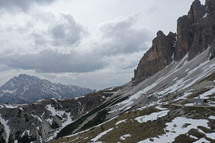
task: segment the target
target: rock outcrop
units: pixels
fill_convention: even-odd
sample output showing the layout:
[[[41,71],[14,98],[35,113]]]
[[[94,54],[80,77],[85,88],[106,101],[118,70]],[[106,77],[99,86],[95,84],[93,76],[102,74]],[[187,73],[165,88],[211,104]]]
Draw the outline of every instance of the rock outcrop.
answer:
[[[175,48],[176,34],[175,34],[171,32],[166,36],[162,31],[158,31],[157,33],[157,37],[152,41],[152,45],[151,49],[147,52],[145,54],[142,59],[141,59],[137,69],[135,72],[134,80],[141,81],[139,80],[143,80],[147,77],[149,77],[151,76],[155,73],[163,69],[166,65],[170,64],[173,60],[173,56]]]
[[[199,0],[195,0],[192,4],[189,11],[187,15],[180,17],[177,22],[177,36],[170,32],[166,37],[160,30],[157,34],[157,36],[154,40],[151,48],[143,57],[140,61],[136,70],[135,71],[133,81],[137,82],[145,79],[151,76],[164,68],[174,61],[178,61],[183,58],[187,53],[189,61],[210,47],[211,54],[209,58],[215,57],[215,46],[214,48],[215,40],[215,0],[206,0],[205,5],[202,5]]]

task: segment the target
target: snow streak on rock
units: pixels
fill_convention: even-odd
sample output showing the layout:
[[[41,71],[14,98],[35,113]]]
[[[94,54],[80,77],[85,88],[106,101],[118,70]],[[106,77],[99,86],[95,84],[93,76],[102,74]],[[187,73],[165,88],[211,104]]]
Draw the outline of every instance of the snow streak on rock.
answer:
[[[145,122],[157,120],[159,118],[166,116],[168,114],[169,110],[165,110],[167,111],[162,111],[153,113],[149,115],[141,116],[134,119],[136,120],[140,123],[145,123]]]
[[[120,140],[124,140],[129,137],[131,137],[131,135],[130,134],[126,134],[122,136],[121,135]]]
[[[113,128],[111,128],[97,135],[95,138],[94,138],[90,140],[94,143],[95,142],[103,136],[109,132],[113,130]]]
[[[4,128],[6,135],[6,142],[10,141],[9,140],[10,133],[10,129],[8,125],[7,124],[8,121],[7,121],[1,117],[1,114],[0,116],[0,120],[1,124],[5,127]]]

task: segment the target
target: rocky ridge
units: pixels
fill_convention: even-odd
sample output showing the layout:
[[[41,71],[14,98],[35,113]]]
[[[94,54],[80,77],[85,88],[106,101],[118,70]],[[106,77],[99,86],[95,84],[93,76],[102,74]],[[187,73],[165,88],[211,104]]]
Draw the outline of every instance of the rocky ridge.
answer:
[[[189,11],[187,15],[180,17],[177,22],[177,34],[173,34],[171,31],[167,36],[161,31],[157,32],[157,37],[153,40],[151,49],[145,53],[143,57],[140,61],[136,70],[135,71],[133,81],[141,81],[151,76],[161,70],[174,61],[178,61],[182,59],[187,53],[190,60],[201,53],[209,47],[210,47],[211,58],[215,56],[215,13],[215,5],[214,0],[206,0],[205,5],[202,5],[199,0],[195,0],[192,4]]]
[[[3,85],[0,88],[0,102],[2,103],[17,104],[23,104],[27,103],[34,102],[41,99],[47,98],[68,99],[77,96],[83,95],[92,92],[92,90],[87,88],[83,88],[76,86],[70,85],[66,85],[53,83],[47,80],[41,79],[37,77],[24,74],[22,74],[17,77],[15,77],[11,79]]]

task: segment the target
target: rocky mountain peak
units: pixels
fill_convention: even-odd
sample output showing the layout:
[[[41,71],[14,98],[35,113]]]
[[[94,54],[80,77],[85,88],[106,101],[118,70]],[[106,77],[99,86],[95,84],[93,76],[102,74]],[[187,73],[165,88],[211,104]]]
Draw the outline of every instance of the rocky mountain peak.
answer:
[[[188,60],[192,59],[210,47],[210,53],[211,57],[215,57],[215,13],[215,0],[206,0],[205,6],[204,4],[203,6],[199,0],[195,0],[192,4],[188,13],[188,14],[181,17],[177,20],[177,34],[170,32],[167,36],[161,31],[157,31],[157,37],[152,41],[152,46],[149,51],[145,53],[143,57],[140,61],[136,70],[135,71],[133,81],[141,81],[153,75],[164,68],[168,65],[174,61],[178,61],[182,59],[186,55],[188,55]]]
[[[10,79],[10,80],[0,87],[0,102],[4,103],[19,104],[27,103],[46,98],[47,98],[68,99],[73,97],[78,96],[92,92],[92,90],[87,88],[83,88],[78,86],[70,85],[56,84],[44,79],[41,79],[37,77],[24,74],[21,74],[18,76]]]
[[[159,30],[157,33],[157,37],[167,36],[162,32],[164,31]]]
[[[190,8],[190,12],[189,10],[188,15],[189,19],[193,22],[197,22],[201,17],[202,19],[202,15],[203,16],[205,12],[205,8],[201,3],[199,0],[195,0],[192,4]]]
[[[17,76],[19,77],[18,78],[22,79],[26,79],[30,80],[34,79],[35,80],[40,80],[38,77],[25,74],[21,74]]]
[[[214,0],[206,0],[205,4],[207,8],[208,11],[214,11],[215,9],[215,4]]]

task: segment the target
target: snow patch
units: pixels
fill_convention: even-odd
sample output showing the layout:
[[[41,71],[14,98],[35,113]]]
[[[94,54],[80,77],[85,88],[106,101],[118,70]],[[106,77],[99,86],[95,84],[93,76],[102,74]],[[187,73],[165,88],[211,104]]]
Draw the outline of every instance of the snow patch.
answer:
[[[187,99],[188,96],[192,94],[192,92],[185,92],[183,96],[181,96],[178,98],[173,101],[175,101],[183,99]]]
[[[32,116],[33,117],[40,121],[42,124],[42,120],[39,116],[31,114]]]
[[[17,89],[13,89],[15,90],[2,90],[3,93],[7,93],[12,94],[16,93]]]
[[[215,120],[215,116],[210,116],[207,118],[214,120]]]
[[[196,143],[211,143],[209,141],[204,138],[201,138],[200,140],[193,142]]]
[[[8,104],[4,104],[6,108],[11,108],[9,109],[17,108],[19,106]]]
[[[95,142],[103,136],[109,132],[113,130],[113,128],[111,128],[97,135],[95,138],[91,139],[92,142]]]
[[[132,137],[131,136],[130,134],[126,134],[122,136],[121,135],[120,140],[124,140],[128,137]]]
[[[118,121],[115,125],[122,124],[120,123],[125,123],[127,119],[122,120]]]
[[[67,117],[65,120],[65,122],[64,120],[60,128],[55,131],[52,136],[47,139],[47,141],[49,141],[55,138],[56,137],[58,132],[62,129],[68,125],[73,122],[71,118],[71,113],[66,113],[65,111],[65,113]],[[53,119],[47,119],[47,120],[51,125],[53,120]]]
[[[30,130],[26,130],[22,133],[21,137],[25,136],[26,133],[29,137],[30,135]]]
[[[167,111],[162,111],[153,113],[149,115],[139,116],[141,117],[136,117],[135,120],[136,120],[140,123],[145,123],[145,122],[157,120],[159,118],[166,116],[168,114],[169,110],[165,110]]]
[[[48,110],[51,112],[52,116],[56,116],[57,115],[61,117],[64,115],[65,111],[59,111],[55,109],[55,108],[50,105],[47,105],[46,108]]]
[[[196,136],[190,135],[190,137],[197,140],[198,138]]]
[[[119,109],[123,109],[127,107],[128,110],[134,102],[134,100],[136,100],[142,96],[142,95],[146,93],[151,89],[153,88],[158,84],[156,83],[153,84],[147,87],[142,90],[141,90],[133,95],[129,97],[130,98],[122,102],[117,104],[118,106],[122,105],[126,105],[123,107]]]
[[[6,142],[8,142],[10,134],[10,129],[8,125],[7,126],[8,119],[7,121],[1,117],[1,114],[0,116],[0,120],[1,124],[5,127],[4,128],[6,135]]]
[[[167,108],[163,108],[159,106],[156,106],[156,109],[163,110],[161,111],[166,110],[167,110]]]
[[[213,88],[208,91],[202,94],[200,94],[200,98],[204,99],[208,99],[208,97],[206,96],[215,94],[215,88]]]
[[[209,13],[205,13],[205,15],[201,18],[206,18],[208,14]]]
[[[192,103],[188,103],[183,106],[194,106],[194,104]]]
[[[206,135],[207,137],[212,139],[215,140],[215,133],[207,133]]]
[[[53,119],[49,118],[45,120],[50,124],[51,126],[53,122]]]

